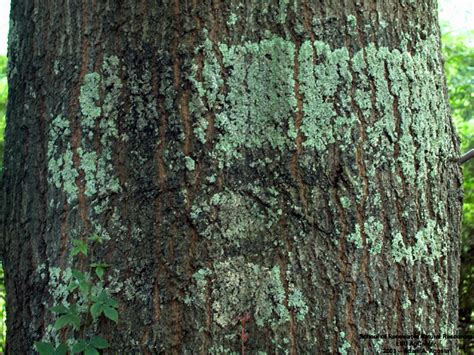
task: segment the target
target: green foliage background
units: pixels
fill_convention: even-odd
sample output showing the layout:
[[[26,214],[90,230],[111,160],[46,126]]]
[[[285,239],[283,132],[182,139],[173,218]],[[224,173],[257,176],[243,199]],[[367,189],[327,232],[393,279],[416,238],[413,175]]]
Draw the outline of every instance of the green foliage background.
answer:
[[[442,39],[445,62],[445,70],[453,118],[461,139],[461,151],[465,152],[474,148],[474,46],[472,42],[474,37],[474,30],[460,35],[453,34],[447,27],[443,26],[443,34]],[[474,160],[472,159],[463,165],[464,183],[464,196],[461,264],[461,278],[459,302],[460,334],[474,336]],[[467,354],[474,353],[474,339],[464,339],[461,349]]]
[[[451,33],[443,26],[443,52],[445,59],[445,69],[453,118],[461,138],[461,146],[463,152],[474,148],[474,46],[469,41],[469,37],[474,39],[474,31],[459,35]],[[460,303],[460,334],[467,334],[474,335],[474,159],[463,165],[464,179],[464,193],[462,241]],[[0,172],[2,168],[4,141],[5,117],[8,91],[7,80],[7,60],[6,56],[0,56]],[[4,346],[6,329],[5,322],[5,302],[4,275],[0,263],[0,354]],[[474,352],[474,339],[471,342],[465,340],[462,346],[465,353]]]
[[[0,56],[0,174],[3,169],[3,161],[4,139],[5,120],[7,99],[8,92],[7,79],[7,58],[4,56]],[[5,300],[4,273],[1,264],[1,259],[0,261],[0,353],[3,353],[3,349],[5,344],[6,326],[5,321],[6,317]]]

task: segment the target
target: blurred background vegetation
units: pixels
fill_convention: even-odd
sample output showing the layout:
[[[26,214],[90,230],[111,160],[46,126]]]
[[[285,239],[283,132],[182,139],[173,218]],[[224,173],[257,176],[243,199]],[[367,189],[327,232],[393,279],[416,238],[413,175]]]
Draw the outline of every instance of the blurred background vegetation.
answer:
[[[5,121],[7,98],[8,93],[7,78],[7,60],[6,56],[0,56],[0,155],[0,175],[3,170],[3,161],[4,139]],[[6,317],[5,302],[4,274],[0,259],[0,354],[2,354],[5,342],[6,329],[5,320]]]
[[[462,34],[456,34],[450,31],[448,25],[442,25],[443,33],[442,40],[446,74],[453,119],[461,139],[461,151],[465,152],[474,148],[474,47],[472,43],[474,36],[474,31],[466,32]],[[463,226],[462,232],[461,275],[459,306],[460,335],[473,335],[473,339],[462,339],[462,350],[467,354],[474,354],[474,160],[470,160],[463,165],[464,183]]]
[[[474,31],[459,33],[451,32],[448,26],[443,23],[442,30],[443,53],[445,60],[445,67],[453,119],[460,135],[462,153],[474,147],[474,47],[472,42],[474,37]],[[464,179],[464,203],[463,208],[464,214],[462,235],[461,278],[459,301],[460,334],[474,336],[474,161],[472,160],[463,165]],[[6,56],[0,56],[0,172],[2,168],[4,140],[5,118],[8,88],[6,75],[7,71],[7,60]],[[0,354],[4,346],[6,329],[5,324],[5,302],[4,275],[0,263]],[[461,340],[461,348],[464,354],[474,354],[474,338]]]

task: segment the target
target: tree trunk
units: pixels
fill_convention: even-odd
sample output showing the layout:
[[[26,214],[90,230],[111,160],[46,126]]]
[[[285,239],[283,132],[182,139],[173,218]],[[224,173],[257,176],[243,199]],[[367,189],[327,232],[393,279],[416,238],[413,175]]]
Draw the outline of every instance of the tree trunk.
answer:
[[[191,1],[17,1],[12,1],[9,49],[9,98],[5,161],[2,190],[2,248],[6,275],[8,343],[7,354],[32,354],[34,341],[64,340],[65,334],[52,328],[56,316],[49,307],[69,300],[66,288],[73,268],[83,269],[92,260],[71,258],[72,239],[84,240],[95,232],[109,240],[95,251],[96,257],[112,265],[107,274],[107,291],[119,301],[119,325],[101,322],[96,333],[109,340],[111,353],[175,354],[240,353],[256,354],[378,353],[387,348],[403,352],[405,337],[424,333],[433,342],[424,349],[456,351],[457,339],[439,339],[439,335],[457,335],[461,177],[458,163],[458,139],[451,123],[439,45],[436,2],[429,0],[370,0]]]

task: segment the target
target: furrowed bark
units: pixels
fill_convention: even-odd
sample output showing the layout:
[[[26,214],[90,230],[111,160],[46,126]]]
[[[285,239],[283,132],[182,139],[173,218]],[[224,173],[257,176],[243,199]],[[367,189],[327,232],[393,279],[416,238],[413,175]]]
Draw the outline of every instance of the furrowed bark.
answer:
[[[396,339],[377,335],[431,335],[434,349],[455,351],[458,341],[436,337],[457,334],[457,301],[459,274],[460,195],[459,144],[450,119],[439,44],[436,4],[432,0],[348,1],[325,0],[281,1],[76,1],[46,2],[13,0],[11,16],[8,120],[2,193],[2,248],[7,285],[8,354],[33,353],[33,341],[62,339],[52,327],[55,318],[48,308],[65,300],[71,260],[71,240],[85,238],[94,232],[110,238],[97,255],[112,265],[108,287],[120,303],[120,321],[117,327],[99,323],[99,333],[109,340],[111,353],[228,353],[242,351],[242,333],[249,336],[243,344],[247,353],[377,353],[390,348],[401,350]],[[250,321],[240,322],[249,313]]]

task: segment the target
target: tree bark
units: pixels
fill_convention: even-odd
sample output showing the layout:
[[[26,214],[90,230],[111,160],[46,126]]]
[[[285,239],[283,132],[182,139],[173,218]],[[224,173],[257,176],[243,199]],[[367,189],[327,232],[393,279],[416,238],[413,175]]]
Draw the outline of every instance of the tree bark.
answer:
[[[12,1],[9,47],[9,100],[2,196],[2,244],[7,290],[8,354],[33,354],[33,341],[61,339],[64,335],[53,330],[55,316],[48,308],[66,300],[71,267],[82,268],[85,262],[72,265],[71,239],[85,239],[94,232],[110,239],[95,254],[111,265],[106,288],[119,302],[119,325],[99,324],[99,333],[109,341],[111,353],[173,354],[246,352],[250,354],[379,353],[385,349],[404,349],[397,336],[428,335],[433,342],[424,349],[456,351],[457,339],[437,339],[457,334],[461,176],[457,162],[459,143],[450,118],[440,51],[436,3],[430,0],[210,1],[112,1]]]

